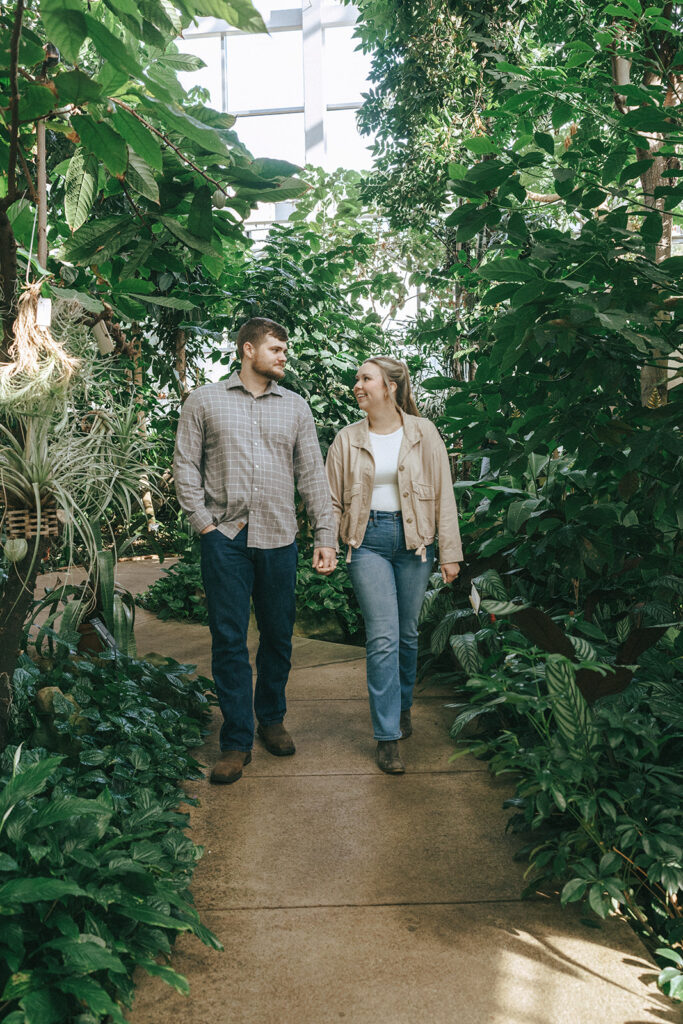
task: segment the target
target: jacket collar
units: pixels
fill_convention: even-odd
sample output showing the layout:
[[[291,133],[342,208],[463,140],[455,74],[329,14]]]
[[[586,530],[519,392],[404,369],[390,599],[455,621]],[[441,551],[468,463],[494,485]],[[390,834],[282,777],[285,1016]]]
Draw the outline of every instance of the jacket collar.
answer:
[[[411,447],[420,440],[420,432],[418,422],[418,417],[409,415],[399,408],[398,410],[401,418],[404,432],[404,441],[408,447]],[[363,448],[369,448],[369,426],[367,416],[365,418],[351,425],[349,431],[351,438],[351,444],[356,447]]]

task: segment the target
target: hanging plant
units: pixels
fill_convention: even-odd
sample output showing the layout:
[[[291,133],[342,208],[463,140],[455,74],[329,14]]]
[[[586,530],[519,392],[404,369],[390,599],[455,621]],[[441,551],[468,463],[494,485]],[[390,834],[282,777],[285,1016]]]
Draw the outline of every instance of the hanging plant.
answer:
[[[0,406],[17,413],[29,401],[35,408],[35,403],[51,395],[68,384],[79,365],[79,360],[70,355],[59,341],[55,339],[49,326],[38,324],[38,303],[40,296],[41,282],[28,285],[17,301],[17,314],[13,331],[14,340],[8,352],[11,361],[0,365]]]

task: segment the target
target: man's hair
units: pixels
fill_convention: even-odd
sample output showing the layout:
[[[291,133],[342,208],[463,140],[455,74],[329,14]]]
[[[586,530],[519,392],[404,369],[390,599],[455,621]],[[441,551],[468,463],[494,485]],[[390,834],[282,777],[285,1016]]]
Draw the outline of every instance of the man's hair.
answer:
[[[245,322],[240,328],[236,340],[237,349],[240,359],[242,359],[244,346],[247,342],[257,347],[264,341],[267,335],[274,335],[279,341],[288,342],[288,334],[286,328],[271,319],[260,317],[254,317]]]

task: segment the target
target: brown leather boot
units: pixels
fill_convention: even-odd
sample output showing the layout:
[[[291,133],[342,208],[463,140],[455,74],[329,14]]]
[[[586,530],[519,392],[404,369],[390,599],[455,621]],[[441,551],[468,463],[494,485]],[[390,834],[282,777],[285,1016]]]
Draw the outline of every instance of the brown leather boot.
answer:
[[[250,763],[252,757],[251,752],[245,752],[234,750],[221,751],[222,752],[211,773],[210,778],[210,782],[216,784],[229,784],[233,783],[242,777],[242,770],[244,766]]]
[[[402,735],[400,739],[407,739],[413,732],[411,716],[411,709],[406,709],[400,713],[400,727]]]
[[[289,756],[294,754],[296,748],[291,736],[287,731],[282,723],[277,723],[266,726],[259,724],[257,728],[257,732],[259,736],[263,741],[268,751],[275,756]]]
[[[384,772],[390,774],[401,774],[405,772],[405,767],[398,750],[398,741],[377,741],[376,760],[379,768]]]

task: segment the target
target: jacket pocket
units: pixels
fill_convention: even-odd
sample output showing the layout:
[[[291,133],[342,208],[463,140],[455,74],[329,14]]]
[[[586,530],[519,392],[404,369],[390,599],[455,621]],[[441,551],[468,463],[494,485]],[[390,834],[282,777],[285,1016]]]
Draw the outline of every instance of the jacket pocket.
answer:
[[[343,502],[341,519],[340,524],[340,534],[343,540],[348,540],[352,529],[359,518],[359,508],[361,496],[361,484],[359,481],[343,491]]]
[[[417,531],[422,539],[434,539],[436,525],[435,504],[435,491],[433,485],[429,484],[413,482],[412,487],[413,504]]]

